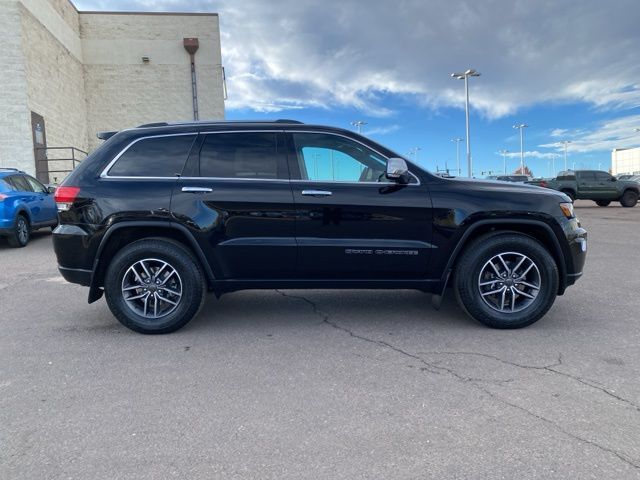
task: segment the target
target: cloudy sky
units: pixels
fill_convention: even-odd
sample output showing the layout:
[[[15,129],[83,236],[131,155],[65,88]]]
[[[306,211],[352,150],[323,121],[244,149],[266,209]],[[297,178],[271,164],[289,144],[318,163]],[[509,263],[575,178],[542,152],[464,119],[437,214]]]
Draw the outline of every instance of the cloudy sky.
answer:
[[[364,120],[363,133],[405,155],[418,146],[418,162],[431,170],[456,167],[456,146],[450,139],[464,136],[464,82],[450,78],[451,73],[475,67],[482,75],[470,80],[472,153],[476,175],[504,168],[500,150],[509,150],[507,168],[511,171],[519,165],[520,141],[514,123],[526,123],[524,148],[527,163],[536,175],[549,176],[554,161],[557,170],[565,166],[559,141],[568,139],[569,168],[609,168],[611,149],[640,145],[640,96],[640,3],[636,0],[512,0],[508,1],[400,0],[73,0],[79,10],[207,11],[220,13],[223,62],[226,68],[229,96],[226,106],[228,119],[289,118],[350,128],[352,120]],[[464,143],[459,146],[464,166]]]

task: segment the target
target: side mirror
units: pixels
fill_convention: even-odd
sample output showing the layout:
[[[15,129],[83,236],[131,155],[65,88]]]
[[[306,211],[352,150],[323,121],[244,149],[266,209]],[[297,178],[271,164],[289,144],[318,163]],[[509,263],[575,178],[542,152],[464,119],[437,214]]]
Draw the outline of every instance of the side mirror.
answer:
[[[404,159],[400,158],[389,158],[387,162],[386,171],[386,177],[391,180],[397,181],[401,183],[408,183],[408,168],[406,163]]]
[[[51,185],[46,185],[47,193],[51,194],[55,193],[56,187],[57,186]]]
[[[617,178],[612,176],[611,179],[611,181],[615,182],[615,181],[619,180]]]

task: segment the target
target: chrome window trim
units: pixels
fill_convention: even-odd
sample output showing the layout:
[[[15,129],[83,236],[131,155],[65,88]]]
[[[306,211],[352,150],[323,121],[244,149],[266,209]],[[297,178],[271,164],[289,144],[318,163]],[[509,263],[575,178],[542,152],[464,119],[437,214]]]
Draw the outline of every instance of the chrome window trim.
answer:
[[[222,130],[199,132],[191,132],[171,134],[167,134],[149,135],[135,139],[125,146],[108,164],[100,174],[100,178],[105,179],[146,180],[174,180],[178,179],[191,180],[239,181],[283,182],[288,183],[297,182],[301,183],[316,184],[329,183],[339,185],[379,185],[377,186],[397,185],[397,182],[368,182],[334,181],[330,180],[324,181],[320,181],[297,179],[263,179],[239,177],[193,177],[171,176],[166,177],[162,176],[126,176],[108,175],[109,171],[117,161],[131,146],[144,139],[193,135],[191,136],[227,133],[302,133],[323,134],[332,135],[345,138],[355,142],[372,151],[388,161],[389,157],[383,154],[377,150],[349,136],[343,134],[318,130],[294,130],[272,129],[254,129],[250,130]],[[418,182],[405,184],[407,186],[421,186],[420,180],[413,172],[409,171],[410,175]]]
[[[145,176],[121,176],[113,175],[115,176],[108,175],[109,170],[113,167],[118,160],[131,146],[140,141],[148,139],[157,138],[181,136],[197,136],[198,132],[190,132],[188,133],[167,134],[149,135],[135,139],[128,144],[113,158],[103,170],[100,175],[100,178],[136,179],[172,179],[179,178],[176,176],[165,177]]]
[[[337,136],[345,138],[361,145],[377,154],[388,161],[390,157],[362,142],[349,136],[334,132],[330,132],[314,130],[285,130],[285,133],[289,133],[293,134],[298,133],[324,134]],[[390,184],[394,185],[398,182],[342,182],[329,180],[325,181],[299,180],[291,180],[294,181],[299,181],[315,183],[356,184]],[[405,186],[420,186],[421,183],[419,178],[409,170],[409,174],[418,182],[413,184],[409,183]]]

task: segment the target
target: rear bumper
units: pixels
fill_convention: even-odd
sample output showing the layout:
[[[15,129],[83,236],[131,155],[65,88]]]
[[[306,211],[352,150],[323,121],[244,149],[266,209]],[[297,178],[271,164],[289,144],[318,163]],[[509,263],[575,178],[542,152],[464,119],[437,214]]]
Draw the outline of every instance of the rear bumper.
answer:
[[[91,282],[92,271],[90,270],[69,268],[58,266],[58,268],[61,274],[68,282],[78,284],[84,286],[89,286]]]

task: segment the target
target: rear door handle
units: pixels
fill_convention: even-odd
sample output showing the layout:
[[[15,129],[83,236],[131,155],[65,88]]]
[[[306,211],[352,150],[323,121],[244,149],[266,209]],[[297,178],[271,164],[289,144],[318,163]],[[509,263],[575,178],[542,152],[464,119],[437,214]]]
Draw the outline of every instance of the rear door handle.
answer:
[[[301,192],[303,196],[313,196],[318,197],[329,196],[333,195],[331,191],[317,190],[304,190]]]
[[[193,193],[207,193],[212,192],[212,188],[204,187],[189,186],[185,186],[181,188],[182,192]]]

